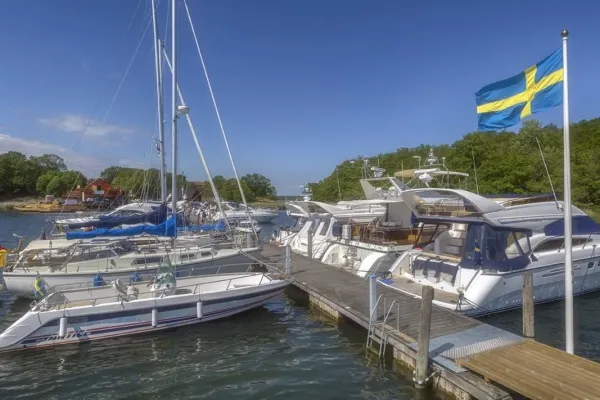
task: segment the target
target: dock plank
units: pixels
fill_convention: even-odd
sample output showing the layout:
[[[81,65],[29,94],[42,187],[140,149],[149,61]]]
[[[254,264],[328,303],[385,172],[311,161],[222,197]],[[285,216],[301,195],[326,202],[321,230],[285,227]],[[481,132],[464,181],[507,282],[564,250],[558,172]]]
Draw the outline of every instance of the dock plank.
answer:
[[[600,399],[600,364],[565,352],[532,340],[526,340],[518,343],[480,353],[458,360],[459,364],[483,376],[531,399],[564,399],[581,400]]]

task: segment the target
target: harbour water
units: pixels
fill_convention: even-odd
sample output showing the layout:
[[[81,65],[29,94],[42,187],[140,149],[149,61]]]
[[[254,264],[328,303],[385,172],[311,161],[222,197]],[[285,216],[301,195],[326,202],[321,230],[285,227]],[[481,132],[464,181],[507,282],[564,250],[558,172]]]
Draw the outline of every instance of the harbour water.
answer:
[[[150,335],[122,338],[78,346],[66,346],[48,350],[15,353],[0,355],[0,399],[61,399],[66,398],[89,399],[284,399],[433,399],[432,394],[415,392],[410,380],[395,373],[389,368],[383,369],[364,355],[365,331],[349,324],[336,325],[309,307],[305,300],[290,290],[288,294],[272,301],[264,307],[232,318]],[[592,294],[575,299],[577,354],[600,362],[600,294]],[[46,216],[33,214],[0,213],[0,245],[15,247],[17,240],[13,232],[31,239],[37,237],[45,224]],[[536,306],[536,340],[558,347],[563,347],[563,302]],[[4,330],[27,310],[29,302],[18,300],[6,292],[0,294],[0,329]],[[521,314],[517,311],[488,317],[484,321],[519,334],[521,327]],[[260,236],[268,237],[274,228],[282,224],[286,217],[283,213],[273,223],[264,225]]]

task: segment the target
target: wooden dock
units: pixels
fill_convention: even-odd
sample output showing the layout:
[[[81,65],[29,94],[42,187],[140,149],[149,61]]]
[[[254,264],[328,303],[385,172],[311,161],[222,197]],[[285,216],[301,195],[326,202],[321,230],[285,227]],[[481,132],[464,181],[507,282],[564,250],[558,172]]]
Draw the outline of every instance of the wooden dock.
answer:
[[[434,305],[432,310],[429,351],[431,373],[429,382],[435,389],[462,399],[503,399],[518,398],[570,400],[585,399],[600,399],[600,364],[530,340],[457,313]],[[311,302],[336,319],[346,318],[369,330],[369,283],[366,279],[297,254],[292,254],[292,269],[295,279],[294,285],[307,293]],[[421,300],[379,284],[377,288],[377,296],[384,295],[385,301],[379,301],[377,312],[379,323],[373,331],[378,340],[375,346],[380,346],[382,336],[386,344],[392,347],[394,359],[414,370],[417,356],[417,340],[419,332]],[[263,248],[262,259],[270,263],[284,263],[285,249],[267,242]]]

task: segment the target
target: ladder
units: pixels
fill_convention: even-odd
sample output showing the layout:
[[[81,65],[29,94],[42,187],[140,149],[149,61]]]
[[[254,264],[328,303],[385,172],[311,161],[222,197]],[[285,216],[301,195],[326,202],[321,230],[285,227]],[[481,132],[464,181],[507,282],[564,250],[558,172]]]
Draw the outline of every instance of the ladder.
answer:
[[[394,329],[387,329],[387,321],[394,306],[398,304],[398,300],[394,300],[386,312],[386,299],[384,295],[380,295],[377,300],[373,309],[370,313],[368,335],[366,345],[366,350],[370,349],[374,341],[379,343],[378,358],[383,358],[387,344],[387,339],[389,332]],[[384,313],[382,322],[377,322],[377,308],[381,300],[383,300]],[[377,336],[376,328],[379,328],[381,332],[381,336]],[[400,318],[397,314],[396,319]]]

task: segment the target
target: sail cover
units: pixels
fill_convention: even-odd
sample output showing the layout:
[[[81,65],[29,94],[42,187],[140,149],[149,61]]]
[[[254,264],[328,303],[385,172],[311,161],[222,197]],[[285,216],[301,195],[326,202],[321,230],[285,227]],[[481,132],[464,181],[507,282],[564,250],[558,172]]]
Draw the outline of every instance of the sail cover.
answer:
[[[226,230],[226,225],[225,220],[221,219],[216,222],[217,223],[207,224],[195,225],[187,226],[183,228],[179,228],[180,231],[200,231],[204,232],[211,231],[217,231],[221,232]]]
[[[66,233],[66,237],[68,240],[90,238],[101,236],[130,236],[139,235],[144,233],[159,236],[175,237],[176,221],[176,217],[170,217],[169,219],[157,225],[139,225],[125,228],[103,229],[96,229],[92,231],[82,232],[75,231]]]
[[[76,229],[88,227],[101,228],[112,228],[117,226],[126,224],[129,225],[147,223],[158,225],[165,221],[167,216],[167,206],[163,203],[147,213],[122,216],[101,215],[96,219],[75,223],[68,224],[68,229]]]

